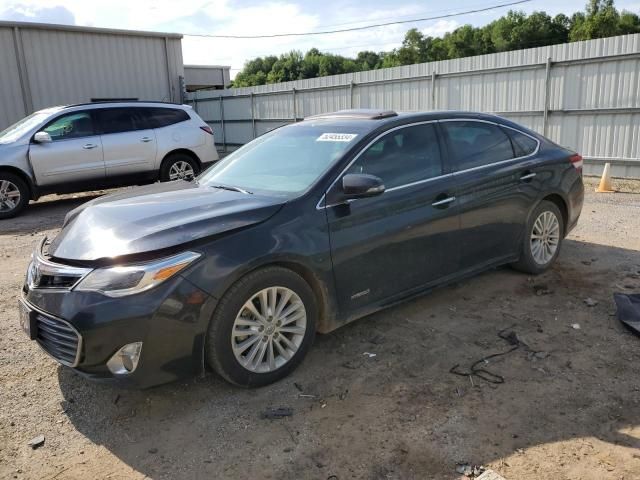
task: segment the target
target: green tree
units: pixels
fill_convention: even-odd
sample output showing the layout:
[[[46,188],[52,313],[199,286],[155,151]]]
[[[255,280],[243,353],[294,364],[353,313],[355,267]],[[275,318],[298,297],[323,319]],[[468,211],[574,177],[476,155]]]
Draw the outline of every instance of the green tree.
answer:
[[[590,0],[586,8],[586,13],[575,14],[572,19],[572,24],[569,36],[569,41],[576,41],[600,38],[616,35],[620,32],[620,17],[619,13],[615,7],[613,0]]]
[[[471,56],[602,37],[640,32],[640,19],[637,14],[625,11],[619,13],[612,0],[589,0],[584,11],[575,13],[570,17],[560,14],[552,18],[544,12],[534,12],[528,15],[523,12],[511,11],[500,18],[480,28],[464,25],[441,37],[430,37],[415,28],[408,30],[400,47],[388,52],[360,51],[354,59],[323,52],[314,47],[305,53],[294,51],[278,56],[259,57],[245,63],[243,70],[239,72],[232,83],[234,87],[250,86],[330,75]]]
[[[359,70],[372,70],[380,67],[381,58],[380,54],[376,53],[372,51],[360,51],[357,55],[355,62]]]

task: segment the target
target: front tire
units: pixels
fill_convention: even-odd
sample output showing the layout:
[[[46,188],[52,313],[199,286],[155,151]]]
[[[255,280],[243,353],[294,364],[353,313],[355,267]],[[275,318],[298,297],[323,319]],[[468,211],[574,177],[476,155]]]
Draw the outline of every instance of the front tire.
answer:
[[[29,203],[29,189],[26,183],[18,176],[9,172],[0,172],[0,219],[6,219],[14,217],[20,213]]]
[[[558,256],[564,236],[564,219],[558,207],[552,202],[544,200],[536,207],[529,219],[524,237],[519,261],[512,265],[516,270],[535,275],[540,274],[550,268]]]
[[[297,273],[281,267],[268,267],[248,274],[235,283],[223,296],[214,313],[207,334],[205,352],[207,362],[212,369],[229,382],[244,387],[257,387],[267,385],[285,377],[297,367],[308,351],[314,339],[318,313],[316,298],[308,283]]]
[[[162,182],[178,180],[183,180],[192,181],[200,172],[200,165],[192,157],[184,153],[172,153],[163,161],[160,172],[160,179]]]

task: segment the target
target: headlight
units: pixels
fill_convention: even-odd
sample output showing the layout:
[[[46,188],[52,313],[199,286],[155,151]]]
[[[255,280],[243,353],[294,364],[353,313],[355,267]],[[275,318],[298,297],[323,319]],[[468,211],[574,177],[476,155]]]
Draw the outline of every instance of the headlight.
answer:
[[[200,257],[200,253],[190,252],[185,252],[174,256],[142,264],[106,267],[93,270],[80,281],[74,290],[79,291],[96,291],[111,297],[119,297],[139,293],[150,289],[170,278]]]

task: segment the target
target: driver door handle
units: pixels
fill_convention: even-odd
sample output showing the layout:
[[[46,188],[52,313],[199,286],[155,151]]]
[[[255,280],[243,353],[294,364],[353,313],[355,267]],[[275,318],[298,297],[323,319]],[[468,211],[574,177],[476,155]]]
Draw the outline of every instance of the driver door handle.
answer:
[[[536,173],[531,172],[531,173],[524,174],[524,175],[520,177],[520,181],[525,181],[530,180],[536,176]]]
[[[445,206],[455,201],[456,197],[455,196],[451,196],[434,202],[433,201],[432,206],[436,207],[441,206]]]
[[[83,149],[88,149],[86,150],[97,148],[98,145],[96,144],[85,144],[83,147]]]
[[[143,142],[148,143],[146,142],[150,142],[153,140],[149,137],[144,137],[140,140]]]

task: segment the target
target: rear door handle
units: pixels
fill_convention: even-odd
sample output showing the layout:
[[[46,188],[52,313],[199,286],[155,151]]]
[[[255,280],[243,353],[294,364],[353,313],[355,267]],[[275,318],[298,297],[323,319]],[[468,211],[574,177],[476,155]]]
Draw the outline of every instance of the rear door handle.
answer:
[[[437,207],[444,207],[453,202],[457,199],[453,196],[451,197],[447,197],[443,199],[439,200],[436,201],[432,203],[432,206]]]
[[[150,142],[153,140],[149,137],[144,137],[140,140],[143,142],[148,143],[146,142]]]
[[[520,177],[520,181],[525,181],[530,180],[536,176],[536,173],[531,172],[523,175]]]
[[[97,148],[98,145],[96,144],[85,144],[83,147],[83,149],[88,149],[86,150]]]

